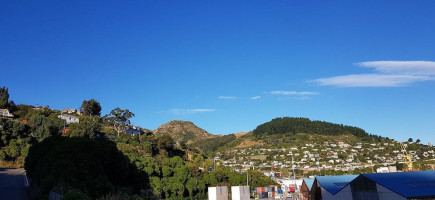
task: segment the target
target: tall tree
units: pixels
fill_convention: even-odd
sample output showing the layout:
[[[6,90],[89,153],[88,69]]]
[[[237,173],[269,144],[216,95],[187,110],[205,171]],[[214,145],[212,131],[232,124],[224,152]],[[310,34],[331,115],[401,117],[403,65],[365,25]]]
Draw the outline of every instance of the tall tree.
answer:
[[[89,116],[100,116],[101,114],[101,106],[99,102],[94,99],[89,99],[91,100],[84,100],[80,108],[81,111],[84,115]]]
[[[110,112],[110,114],[105,116],[106,120],[113,125],[114,128],[117,132],[118,138],[122,131],[130,125],[130,118],[134,117],[135,115],[127,109],[121,109],[118,107],[117,107]]]
[[[8,88],[4,87],[1,87],[0,90],[0,108],[7,108],[9,105],[9,97]]]

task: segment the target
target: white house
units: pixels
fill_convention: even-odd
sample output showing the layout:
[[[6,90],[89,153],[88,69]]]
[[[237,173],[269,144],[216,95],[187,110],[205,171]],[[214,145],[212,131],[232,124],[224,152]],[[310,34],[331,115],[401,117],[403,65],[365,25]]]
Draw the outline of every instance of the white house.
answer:
[[[65,120],[67,124],[74,123],[79,123],[79,118],[75,116],[72,115],[62,114],[57,116],[59,117],[57,118]]]
[[[8,109],[0,109],[0,118],[7,118],[5,117],[9,118],[13,118],[15,116],[11,113],[10,113]]]

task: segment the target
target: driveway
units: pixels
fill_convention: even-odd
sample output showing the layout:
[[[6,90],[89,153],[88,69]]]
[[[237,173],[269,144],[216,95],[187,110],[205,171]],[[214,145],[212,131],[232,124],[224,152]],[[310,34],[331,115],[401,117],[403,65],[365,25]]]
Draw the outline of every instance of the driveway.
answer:
[[[0,168],[0,200],[28,200],[30,199],[26,190],[25,184],[27,184],[24,169],[21,168],[17,169],[10,169]]]

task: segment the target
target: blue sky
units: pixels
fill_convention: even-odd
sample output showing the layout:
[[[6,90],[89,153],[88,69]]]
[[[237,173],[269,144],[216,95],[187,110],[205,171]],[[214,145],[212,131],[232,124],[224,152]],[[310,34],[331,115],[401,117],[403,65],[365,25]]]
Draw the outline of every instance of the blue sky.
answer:
[[[214,134],[225,134],[252,130],[258,125],[277,117],[302,117],[361,127],[369,132],[403,141],[410,137],[435,144],[435,104],[433,100],[435,96],[435,50],[434,1],[373,1],[282,1],[153,1],[2,1],[0,8],[0,86],[9,87],[11,97],[16,103],[49,106],[56,109],[78,108],[83,100],[94,98],[102,104],[104,114],[116,107],[127,108],[136,113],[133,123],[152,130],[171,120],[188,120]]]

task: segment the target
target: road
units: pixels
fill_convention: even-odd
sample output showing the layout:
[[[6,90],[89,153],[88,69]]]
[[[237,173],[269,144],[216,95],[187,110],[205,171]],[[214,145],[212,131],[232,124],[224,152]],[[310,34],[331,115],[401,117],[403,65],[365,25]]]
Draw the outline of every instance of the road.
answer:
[[[10,169],[0,168],[0,200],[28,200],[30,199],[26,190],[25,186],[26,182],[25,173],[24,169],[20,168],[21,169]]]

